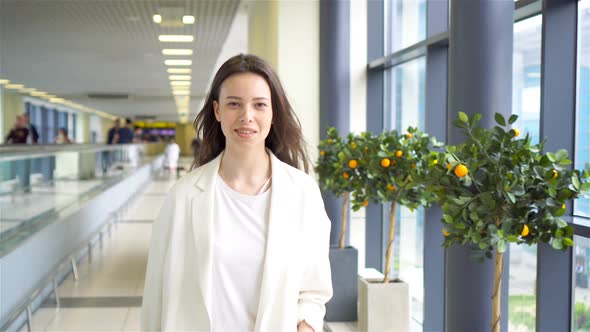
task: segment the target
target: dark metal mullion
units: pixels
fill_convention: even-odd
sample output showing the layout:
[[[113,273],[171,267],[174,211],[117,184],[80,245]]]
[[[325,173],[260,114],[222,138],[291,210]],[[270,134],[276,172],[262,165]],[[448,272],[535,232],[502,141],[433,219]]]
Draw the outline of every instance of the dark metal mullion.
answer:
[[[384,219],[382,215],[383,208],[383,204],[371,204],[366,208],[365,261],[365,267],[372,268],[382,271],[384,259],[383,255],[384,249],[385,234],[383,230]],[[384,102],[384,71],[367,71],[367,132],[379,133],[383,131],[384,125],[383,116],[385,111]],[[384,1],[368,1],[367,6],[368,27],[367,32],[367,57],[369,61],[382,57],[384,53]]]
[[[571,129],[575,127],[576,69],[577,25],[577,0],[543,0],[543,11],[541,70],[541,138],[550,138],[545,145],[546,151],[557,151],[560,147],[572,152],[574,148],[575,134]],[[554,250],[549,244],[539,242],[537,254],[537,300],[536,325],[537,331],[571,331],[573,324],[573,316],[572,312],[573,302],[573,251],[570,247],[566,252]],[[571,215],[572,209],[569,205],[566,214]]]
[[[432,46],[448,46],[448,32],[443,32],[434,36],[384,57],[378,58],[368,63],[368,70],[371,71],[384,70],[388,68],[393,67],[420,57],[425,56],[427,47]]]

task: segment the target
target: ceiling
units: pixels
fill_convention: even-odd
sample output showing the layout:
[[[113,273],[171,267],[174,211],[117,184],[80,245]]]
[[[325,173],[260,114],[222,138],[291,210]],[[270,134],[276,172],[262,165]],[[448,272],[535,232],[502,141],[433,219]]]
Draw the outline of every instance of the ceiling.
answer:
[[[232,26],[239,10],[239,0],[181,0],[0,0],[0,77],[25,86],[50,93],[77,103],[119,116],[129,117],[140,116],[155,116],[161,121],[178,121],[178,114],[164,63],[164,59],[192,59],[191,116],[197,112],[225,44],[233,45],[225,53],[247,52],[247,20],[240,20],[239,26]],[[153,23],[153,14],[172,12],[195,16],[195,24],[169,27]],[[194,36],[194,43],[162,43],[157,39],[160,34],[182,35],[187,34]],[[192,48],[193,56],[163,56],[162,48]],[[90,94],[123,95],[123,98],[88,98]],[[231,34],[230,30],[243,32]]]

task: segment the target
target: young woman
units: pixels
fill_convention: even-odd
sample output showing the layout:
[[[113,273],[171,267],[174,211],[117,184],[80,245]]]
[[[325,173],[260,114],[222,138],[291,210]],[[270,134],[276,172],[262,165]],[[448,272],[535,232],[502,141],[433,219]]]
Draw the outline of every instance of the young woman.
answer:
[[[143,330],[239,332],[251,331],[268,332],[322,331],[325,304],[332,296],[331,272],[328,257],[330,225],[317,184],[306,172],[309,168],[300,126],[277,76],[267,63],[254,55],[238,55],[225,62],[216,74],[203,108],[195,120],[195,129],[203,140],[199,156],[193,165],[198,167],[180,180],[171,190],[153,227],[144,293],[141,323]]]

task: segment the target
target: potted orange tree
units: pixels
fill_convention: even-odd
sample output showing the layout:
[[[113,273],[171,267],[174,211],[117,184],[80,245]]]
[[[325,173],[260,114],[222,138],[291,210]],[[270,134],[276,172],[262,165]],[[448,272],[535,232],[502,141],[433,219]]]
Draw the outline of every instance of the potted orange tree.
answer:
[[[401,205],[413,210],[421,206],[427,206],[435,199],[427,187],[425,180],[430,164],[437,162],[432,158],[430,148],[441,146],[436,140],[414,128],[410,127],[405,134],[395,131],[385,132],[370,139],[367,145],[370,156],[367,161],[366,172],[358,174],[364,176],[362,189],[355,191],[353,209],[367,204],[368,200],[379,201],[390,205],[389,222],[389,235],[388,244],[385,255],[385,268],[382,280],[369,280],[361,278],[359,284],[359,323],[361,331],[409,331],[409,285],[401,280],[391,280],[391,267],[395,230],[397,207]]]
[[[345,245],[345,240],[347,229],[348,213],[351,195],[362,183],[362,175],[366,162],[364,157],[366,141],[363,137],[349,134],[345,140],[340,136],[335,128],[329,128],[325,139],[319,142],[319,155],[315,170],[318,175],[321,188],[342,199],[339,240],[338,245],[330,248],[330,257],[334,294],[327,306],[326,321],[357,321],[358,284],[357,280],[358,258],[358,252],[354,247]]]
[[[476,124],[482,119],[479,113],[469,118],[465,113],[459,112],[459,117],[453,124],[463,129],[467,137],[465,142],[456,146],[448,146],[436,158],[439,162],[431,167],[429,175],[433,190],[442,206],[443,220],[444,247],[455,245],[467,245],[473,248],[475,258],[482,261],[486,258],[495,260],[491,331],[500,332],[500,313],[503,255],[510,243],[531,245],[540,241],[551,244],[554,249],[561,250],[573,246],[573,227],[560,218],[566,212],[566,201],[574,199],[590,189],[588,168],[583,172],[569,169],[571,163],[566,150],[560,150],[555,153],[543,153],[543,143],[534,146],[529,135],[521,139],[519,130],[510,126],[518,119],[514,114],[507,120],[500,114],[495,115],[497,126],[491,129],[483,129]]]

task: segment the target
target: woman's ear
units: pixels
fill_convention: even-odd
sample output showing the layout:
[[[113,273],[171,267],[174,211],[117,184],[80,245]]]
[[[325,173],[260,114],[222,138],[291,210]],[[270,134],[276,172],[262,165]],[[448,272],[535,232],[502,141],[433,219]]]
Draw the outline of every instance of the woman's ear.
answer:
[[[215,100],[213,100],[213,103],[212,103],[214,111],[215,116],[218,122],[220,122],[219,107],[219,103]]]

